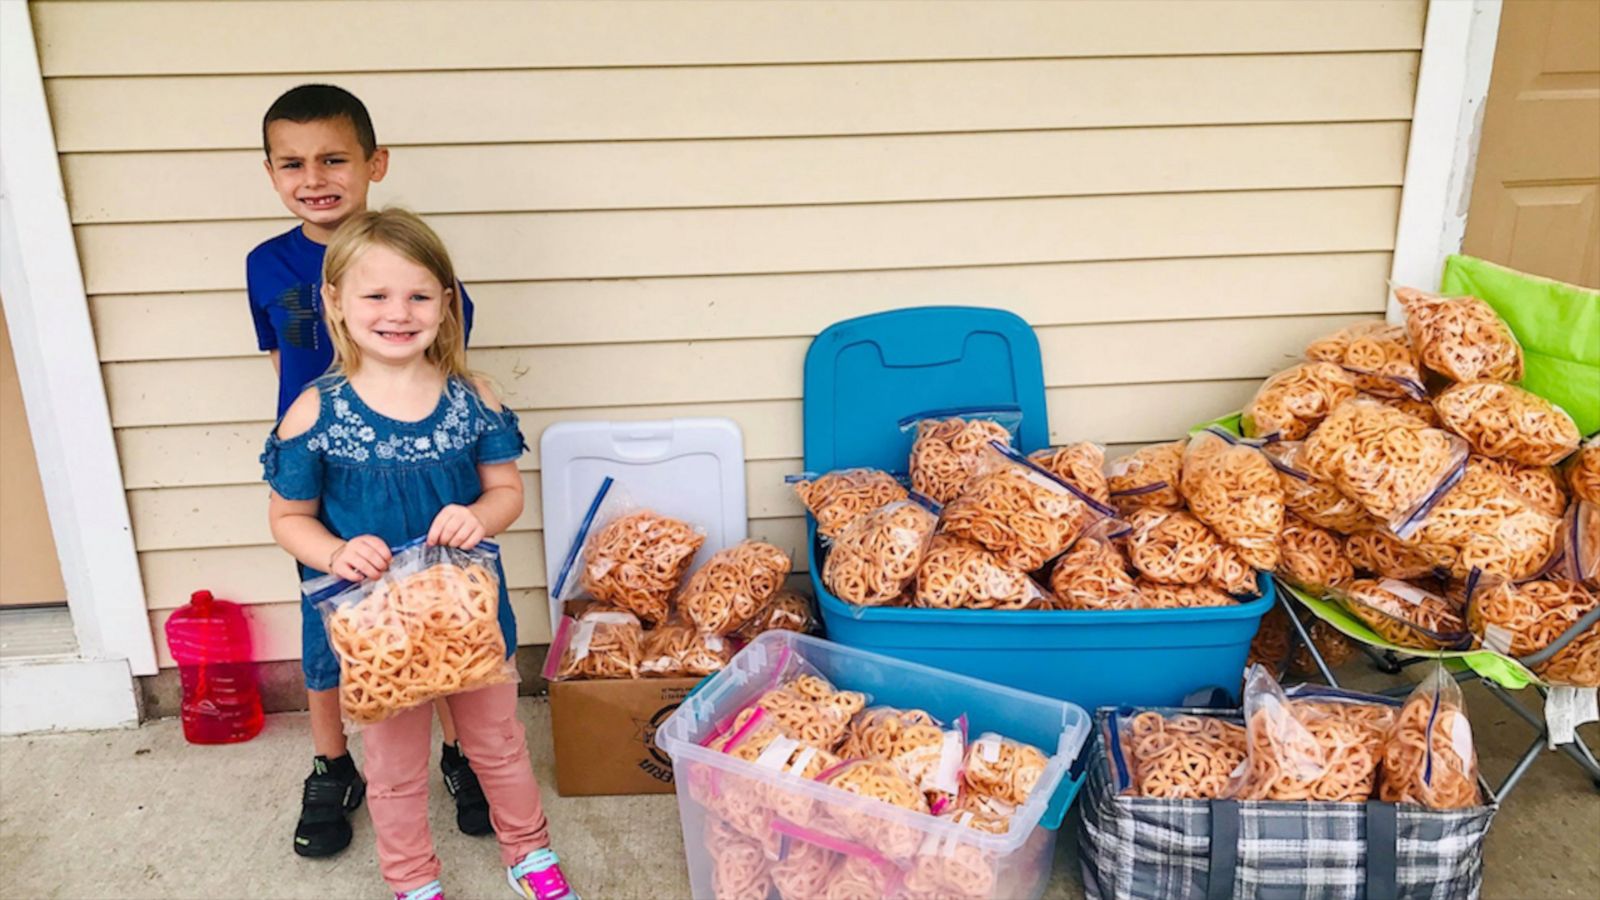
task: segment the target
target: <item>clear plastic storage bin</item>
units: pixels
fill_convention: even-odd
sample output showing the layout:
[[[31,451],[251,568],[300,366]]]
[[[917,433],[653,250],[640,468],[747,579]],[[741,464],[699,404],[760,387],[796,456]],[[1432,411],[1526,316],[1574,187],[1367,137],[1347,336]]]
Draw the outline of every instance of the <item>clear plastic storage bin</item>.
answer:
[[[1079,706],[786,631],[762,634],[688,698],[656,731],[656,742],[673,761],[693,897],[757,899],[780,895],[774,877],[789,895],[823,896],[831,886],[840,897],[1038,898],[1048,882],[1058,827],[1080,784],[1068,774],[1090,731],[1090,718]],[[949,724],[965,714],[972,737],[991,732],[1033,745],[1050,756],[1044,773],[1001,835],[980,831],[948,819],[901,808],[703,747],[720,726],[763,693],[792,655],[807,661],[839,689],[866,692],[869,706],[920,708]]]

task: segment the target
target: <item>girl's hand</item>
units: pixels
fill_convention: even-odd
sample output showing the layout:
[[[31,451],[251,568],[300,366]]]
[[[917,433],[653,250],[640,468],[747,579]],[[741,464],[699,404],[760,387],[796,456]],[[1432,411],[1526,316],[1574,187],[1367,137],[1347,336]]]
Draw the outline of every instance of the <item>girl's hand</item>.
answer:
[[[463,549],[470,549],[478,544],[486,535],[486,527],[473,511],[464,505],[452,504],[443,508],[438,514],[431,525],[427,538],[427,545],[432,546],[445,546]]]
[[[330,556],[329,572],[347,581],[357,582],[376,578],[389,568],[391,554],[387,544],[376,536],[368,534],[353,538],[340,545]]]

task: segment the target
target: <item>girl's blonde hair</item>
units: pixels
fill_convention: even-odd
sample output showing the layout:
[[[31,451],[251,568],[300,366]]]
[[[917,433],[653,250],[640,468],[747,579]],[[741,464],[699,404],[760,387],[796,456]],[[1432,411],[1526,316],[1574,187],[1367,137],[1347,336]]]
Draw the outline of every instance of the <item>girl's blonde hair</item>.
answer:
[[[441,239],[418,215],[406,209],[390,207],[379,211],[364,211],[353,216],[340,226],[329,241],[323,265],[322,282],[337,291],[339,282],[361,255],[373,246],[383,246],[424,268],[437,278],[446,291],[443,312],[435,341],[425,350],[425,357],[447,376],[455,376],[470,380],[474,375],[467,365],[464,335],[465,331],[462,298],[449,254]],[[343,317],[341,297],[338,303],[324,302],[324,321],[334,349],[334,361],[330,370],[347,377],[360,367],[360,351],[351,338]]]

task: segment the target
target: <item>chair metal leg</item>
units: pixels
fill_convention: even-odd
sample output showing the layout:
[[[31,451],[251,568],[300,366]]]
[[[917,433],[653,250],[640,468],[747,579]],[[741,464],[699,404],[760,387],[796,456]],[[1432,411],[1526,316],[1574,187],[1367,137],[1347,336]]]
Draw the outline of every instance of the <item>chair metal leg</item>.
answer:
[[[1544,737],[1541,733],[1534,740],[1502,782],[1497,792],[1500,801],[1504,803],[1507,797],[1533,763],[1544,751]]]
[[[1296,637],[1304,645],[1326,683],[1333,687],[1339,687],[1338,682],[1311,638],[1309,632],[1291,604],[1286,591],[1278,595],[1294,631],[1290,643],[1290,658],[1292,662]]]
[[[1543,719],[1527,709],[1501,686],[1488,680],[1483,680],[1484,686],[1514,712],[1538,731],[1538,742],[1542,745],[1547,740],[1548,731]],[[1600,787],[1600,764],[1584,742],[1575,735],[1574,742],[1558,745],[1556,749],[1560,750],[1582,768],[1591,779]]]

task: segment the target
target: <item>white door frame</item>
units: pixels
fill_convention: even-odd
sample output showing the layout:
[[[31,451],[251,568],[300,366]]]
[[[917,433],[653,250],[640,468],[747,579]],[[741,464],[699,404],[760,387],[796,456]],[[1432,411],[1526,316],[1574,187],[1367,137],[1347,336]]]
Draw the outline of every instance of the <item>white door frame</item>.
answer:
[[[0,1],[0,288],[40,475],[81,659],[100,662],[125,660],[132,676],[157,673],[155,651],[112,427],[27,4]]]
[[[1503,0],[1431,0],[1428,10],[1390,281],[1399,286],[1410,286],[1432,291],[1439,287],[1444,259],[1462,247]],[[1391,295],[1387,308],[1390,321],[1401,321],[1398,305]]]

